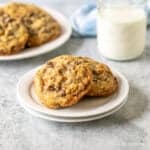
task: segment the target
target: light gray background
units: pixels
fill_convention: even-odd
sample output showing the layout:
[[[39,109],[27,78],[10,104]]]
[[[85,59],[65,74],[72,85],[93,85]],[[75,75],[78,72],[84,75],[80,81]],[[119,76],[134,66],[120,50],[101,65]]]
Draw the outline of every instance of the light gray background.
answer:
[[[150,150],[150,33],[147,34],[147,42],[145,51],[142,57],[134,61],[126,62],[114,62],[106,60],[99,55],[97,48],[95,38],[91,39],[71,39],[64,45],[55,51],[45,55],[38,57],[24,60],[8,62],[0,62],[0,150],[101,150],[99,149],[108,150]],[[48,59],[61,54],[66,54],[66,53],[85,56],[89,56],[98,60],[103,61],[116,68],[126,75],[130,84],[130,92],[128,101],[122,109],[109,117],[96,121],[84,123],[72,124],[49,122],[33,117],[24,110],[18,103],[16,96],[16,85],[19,79],[24,73],[37,66],[43,63]],[[35,0],[34,1],[39,4],[40,2],[54,8],[65,14],[69,18],[73,11],[77,9],[85,1],[79,0],[50,0],[54,2]],[[31,0],[27,1],[31,3]]]

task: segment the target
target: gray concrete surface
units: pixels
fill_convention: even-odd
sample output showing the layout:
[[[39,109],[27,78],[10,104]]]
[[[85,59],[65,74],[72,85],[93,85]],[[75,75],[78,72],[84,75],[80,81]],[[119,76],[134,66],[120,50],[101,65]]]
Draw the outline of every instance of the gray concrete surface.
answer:
[[[100,56],[97,50],[96,43],[96,39],[71,39],[64,45],[55,51],[45,55],[38,57],[24,60],[8,62],[0,62],[0,150],[102,150],[150,150],[150,34],[148,32],[146,48],[144,54],[139,59],[128,62],[115,62],[107,60]],[[35,118],[26,112],[19,104],[16,97],[16,85],[19,79],[24,73],[37,66],[43,63],[48,59],[61,54],[66,54],[66,53],[85,56],[89,56],[98,60],[101,60],[116,68],[126,75],[130,84],[130,92],[128,101],[123,108],[114,114],[106,118],[96,121],[84,123],[72,124],[50,122]],[[84,2],[82,1],[76,0],[55,0],[53,3],[46,0],[42,2],[55,8],[68,16]]]

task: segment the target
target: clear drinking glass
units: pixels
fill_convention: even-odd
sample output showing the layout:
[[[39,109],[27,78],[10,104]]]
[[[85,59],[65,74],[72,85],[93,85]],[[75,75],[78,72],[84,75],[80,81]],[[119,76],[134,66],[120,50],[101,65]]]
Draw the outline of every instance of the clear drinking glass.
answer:
[[[146,4],[145,0],[99,0],[98,3],[98,8],[97,29],[97,36],[98,48],[101,54],[110,59],[123,61],[121,60],[128,60],[133,59],[141,55],[144,50],[145,42],[146,30],[147,18],[146,20],[145,5]]]

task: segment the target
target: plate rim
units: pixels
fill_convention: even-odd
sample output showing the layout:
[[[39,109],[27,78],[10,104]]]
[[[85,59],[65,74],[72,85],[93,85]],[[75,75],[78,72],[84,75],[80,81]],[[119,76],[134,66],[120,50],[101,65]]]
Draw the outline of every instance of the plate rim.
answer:
[[[87,114],[85,116],[84,112],[83,114],[79,116],[80,115],[72,115],[68,114],[68,115],[61,114],[57,115],[56,113],[52,112],[47,112],[51,109],[49,109],[45,107],[45,108],[49,110],[45,111],[44,111],[37,108],[29,104],[25,101],[23,97],[21,97],[20,92],[21,89],[20,88],[22,84],[22,83],[25,79],[27,75],[28,77],[30,74],[34,75],[34,72],[40,67],[36,67],[38,68],[33,69],[22,76],[22,79],[21,77],[17,85],[17,95],[19,102],[23,104],[24,105],[25,105],[33,110],[37,110],[35,111],[40,112],[46,114],[50,114],[48,115],[59,117],[57,116],[62,117],[67,117],[65,118],[72,117],[76,118],[78,117],[82,117],[93,116],[98,114],[100,113],[93,112],[95,113]],[[118,75],[122,77],[120,78],[123,78],[124,83],[125,81],[126,87],[126,91],[125,91],[121,102],[117,104],[117,106],[113,107],[110,109],[108,109],[110,110],[116,107],[121,104],[122,102],[127,100],[128,95],[129,91],[129,85],[127,80],[124,75],[119,72],[115,70],[115,73],[116,71]],[[107,112],[109,110],[105,111],[103,113]],[[113,71],[114,73],[114,69],[112,69]],[[30,88],[29,85],[28,88]],[[31,85],[31,82],[30,83]],[[29,96],[29,93],[28,94]]]
[[[65,31],[61,36],[54,40],[41,45],[42,46],[39,46],[31,48],[33,50],[35,50],[32,54],[32,51],[30,54],[30,50],[28,49],[26,50],[29,50],[29,54],[28,52],[26,52],[23,54],[20,53],[22,52],[15,54],[3,56],[1,54],[0,59],[0,61],[9,61],[25,59],[34,57],[38,56],[43,55],[50,52],[55,50],[61,46],[70,39],[72,33],[72,29],[71,24],[65,15],[64,15],[60,12],[55,9],[46,7],[47,6],[41,5],[40,7],[44,9],[49,13],[51,13],[51,14],[61,25],[61,27],[65,29]],[[51,49],[45,48],[47,50],[42,51],[41,49],[44,49],[44,46],[48,46],[53,44],[54,45]],[[60,17],[62,21],[63,19],[63,24],[59,22]],[[8,3],[3,3],[5,4],[1,4],[0,6],[3,6],[7,4]],[[58,39],[58,44],[54,43],[51,42],[57,42]],[[36,49],[40,49],[38,50],[37,51],[41,51],[40,52],[36,52],[36,50]],[[59,16],[59,18],[56,18],[56,16]]]
[[[73,117],[72,118],[68,117],[69,118],[63,117],[57,117],[46,114],[44,114],[40,112],[38,112],[29,108],[26,106],[21,104],[21,105],[26,111],[26,108],[28,112],[28,110],[36,113],[37,114],[41,114],[42,116],[46,116],[51,118],[55,118],[69,120],[71,119],[74,120],[84,119],[93,118],[101,115],[102,116],[109,113],[109,115],[113,114],[113,113],[122,108],[125,104],[127,100],[127,99],[124,101],[119,105],[113,109],[108,111],[108,112],[102,114],[98,114],[94,116],[84,117],[77,118]]]
[[[35,117],[46,120],[55,122],[66,123],[74,123],[87,122],[101,119],[105,117],[109,116],[118,111],[123,107],[126,102],[126,101],[124,102],[120,105],[112,110],[103,114],[97,114],[99,115],[83,118],[78,118],[74,119],[76,118],[68,119],[60,117],[48,116],[47,116],[43,114],[41,114],[32,110],[31,109],[26,107],[27,106],[22,106],[28,113]]]

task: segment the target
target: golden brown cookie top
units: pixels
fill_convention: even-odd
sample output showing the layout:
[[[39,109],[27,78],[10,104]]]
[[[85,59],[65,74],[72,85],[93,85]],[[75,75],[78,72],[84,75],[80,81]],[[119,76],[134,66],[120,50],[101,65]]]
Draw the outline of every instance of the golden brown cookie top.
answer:
[[[30,9],[30,6],[29,8],[30,5],[25,5],[27,4],[14,2],[12,3],[7,4],[4,8],[5,11],[14,18],[21,19],[22,16],[23,18],[26,14],[28,9]]]
[[[69,106],[76,103],[77,102],[89,91],[92,80],[92,74],[90,70],[87,66],[88,65],[78,62],[76,58],[72,56],[68,56],[67,55],[63,56],[60,56],[53,59],[47,62],[36,74],[34,82],[35,82],[35,90],[37,86],[41,85],[40,89],[36,90],[36,93],[40,94],[39,93],[39,92],[44,94],[44,96],[49,98],[49,106],[47,106],[52,108],[64,107]],[[36,84],[40,81],[41,84]],[[42,96],[41,97],[44,99]]]
[[[42,44],[56,38],[57,37],[61,34],[61,28],[59,24],[57,22],[52,16],[42,9],[34,5],[29,4],[17,3],[11,3],[5,7],[5,9],[9,14],[15,18],[20,20],[26,27],[28,30],[29,34],[29,38],[27,44],[29,47],[41,45]]]
[[[106,96],[110,95],[116,91],[118,86],[118,83],[116,78],[113,74],[109,67],[106,65],[102,63],[96,61],[92,59],[85,57],[78,57],[78,60],[89,65],[90,70],[91,69],[93,76],[93,81],[91,85],[91,89],[87,94],[87,95],[92,96]]]
[[[4,54],[2,55],[14,53],[20,50],[21,49],[23,49],[28,38],[28,34],[26,29],[23,24],[22,24],[15,19],[13,18],[5,12],[4,11],[3,9],[0,9],[0,54]]]
[[[30,35],[30,38],[28,44],[30,46],[35,46],[39,45],[44,42],[48,42],[46,41],[56,36],[60,35],[61,31],[60,25],[55,21],[55,19],[46,13],[45,12],[36,10],[37,9],[32,9],[32,11],[25,16],[22,20],[24,24],[27,28]],[[33,44],[37,41],[35,40],[39,40],[38,43],[39,44]],[[34,40],[35,37],[39,37],[39,38]]]

